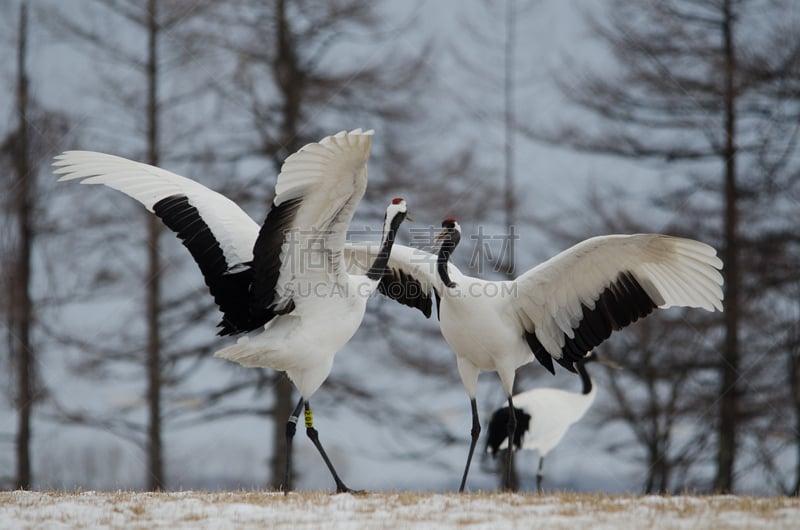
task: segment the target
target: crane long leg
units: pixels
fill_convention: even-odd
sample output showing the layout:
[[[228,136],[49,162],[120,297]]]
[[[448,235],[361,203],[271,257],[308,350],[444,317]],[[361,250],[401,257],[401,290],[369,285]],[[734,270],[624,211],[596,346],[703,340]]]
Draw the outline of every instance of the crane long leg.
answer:
[[[461,494],[464,490],[471,462],[477,441],[479,437],[481,430],[478,414],[476,399],[472,397],[471,402],[472,419],[471,438],[471,443],[464,471],[459,490]]]
[[[283,487],[285,496],[293,488],[290,481],[293,438],[296,432],[296,425],[304,403],[303,397],[301,397],[289,418],[286,425],[286,463]]]
[[[309,402],[305,400],[305,417],[306,431],[307,435],[312,441],[319,452],[332,475],[337,487],[336,493],[351,492],[356,492],[348,488],[340,478],[321,444],[317,430],[313,426],[313,416],[310,407]]]
[[[513,455],[514,450],[513,447],[514,437],[517,425],[516,412],[514,408],[511,394],[508,398],[509,415],[507,427],[507,432],[508,448],[506,456],[506,467],[505,490],[511,490],[512,475]]]
[[[543,461],[544,457],[540,455],[540,457],[537,474],[536,476],[537,478],[537,492],[541,494],[542,490],[541,486],[543,475]]]

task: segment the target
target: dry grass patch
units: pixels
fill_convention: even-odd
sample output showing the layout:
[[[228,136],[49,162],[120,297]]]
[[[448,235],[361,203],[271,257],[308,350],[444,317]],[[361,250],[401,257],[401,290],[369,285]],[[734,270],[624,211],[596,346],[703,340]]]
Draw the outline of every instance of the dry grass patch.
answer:
[[[0,520],[16,521],[20,524],[2,527],[14,529],[63,525],[70,528],[187,528],[219,527],[256,528],[362,528],[413,528],[421,523],[427,528],[457,528],[465,526],[478,529],[528,528],[571,529],[584,527],[618,529],[645,528],[649,530],[673,528],[725,529],[757,529],[792,528],[800,518],[800,499],[783,497],[723,496],[649,496],[561,493],[548,494],[477,492],[464,495],[403,492],[371,493],[360,495],[334,495],[328,492],[293,492],[285,496],[282,492],[244,490],[227,492],[186,491],[159,493],[123,492],[0,492]]]

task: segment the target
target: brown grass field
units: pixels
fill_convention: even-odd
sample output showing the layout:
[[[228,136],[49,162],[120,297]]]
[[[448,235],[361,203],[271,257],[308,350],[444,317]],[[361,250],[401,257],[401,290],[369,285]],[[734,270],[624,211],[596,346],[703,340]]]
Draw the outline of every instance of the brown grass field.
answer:
[[[758,529],[800,529],[800,499],[784,497],[718,496],[681,495],[677,496],[646,496],[566,493],[541,495],[496,493],[442,494],[400,492],[333,495],[326,492],[298,492],[285,496],[281,493],[260,491],[208,492],[195,491],[160,493],[130,492],[13,492],[0,492],[0,528],[7,530],[46,528],[104,529],[207,528],[330,528],[339,529],[386,528],[559,529]]]

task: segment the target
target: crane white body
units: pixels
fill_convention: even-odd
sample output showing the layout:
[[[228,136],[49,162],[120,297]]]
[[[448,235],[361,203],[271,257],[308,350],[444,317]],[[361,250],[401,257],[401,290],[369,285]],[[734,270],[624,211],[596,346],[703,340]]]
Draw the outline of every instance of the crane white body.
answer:
[[[456,283],[456,287],[448,289],[441,285],[439,316],[441,333],[456,355],[457,364],[462,381],[470,398],[475,397],[479,371],[497,371],[506,392],[512,392],[515,370],[534,359],[522,333],[507,324],[513,315],[507,299],[498,294],[510,286],[510,282],[503,282],[504,286],[489,286],[497,283],[463,275],[455,266],[450,266],[450,278]]]
[[[514,406],[531,416],[529,428],[521,436],[522,445],[520,449],[537,451],[541,457],[545,457],[550,451],[560,443],[571,426],[582,418],[592,405],[595,399],[597,390],[595,385],[587,395],[555,388],[538,388],[523,392],[513,396]],[[508,449],[508,437],[501,443],[500,449]]]
[[[248,367],[266,367],[285,372],[306,399],[310,398],[327,378],[332,368],[335,354],[352,338],[363,320],[367,300],[378,284],[363,276],[348,277],[324,296],[314,297],[299,296],[295,298],[295,309],[292,313],[277,317],[264,326],[264,330],[254,331],[238,339],[235,344],[217,351],[213,356],[230,360]]]

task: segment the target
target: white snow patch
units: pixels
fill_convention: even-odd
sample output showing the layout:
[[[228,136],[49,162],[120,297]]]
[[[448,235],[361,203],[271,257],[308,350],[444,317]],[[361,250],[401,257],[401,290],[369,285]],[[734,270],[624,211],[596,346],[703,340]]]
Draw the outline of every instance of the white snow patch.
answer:
[[[546,528],[550,530],[583,528],[624,530],[629,529],[767,529],[796,528],[800,517],[800,499],[779,497],[695,496],[616,496],[589,494],[542,495],[493,493],[457,494],[375,493],[361,495],[316,493],[293,493],[287,496],[274,492],[247,491],[210,493],[193,491],[166,493],[118,492],[87,492],[75,493],[14,491],[0,493],[0,525],[5,530],[20,530],[30,528],[66,529],[82,528],[101,529],[205,529],[320,528],[346,530],[359,530],[363,528],[481,529]]]

